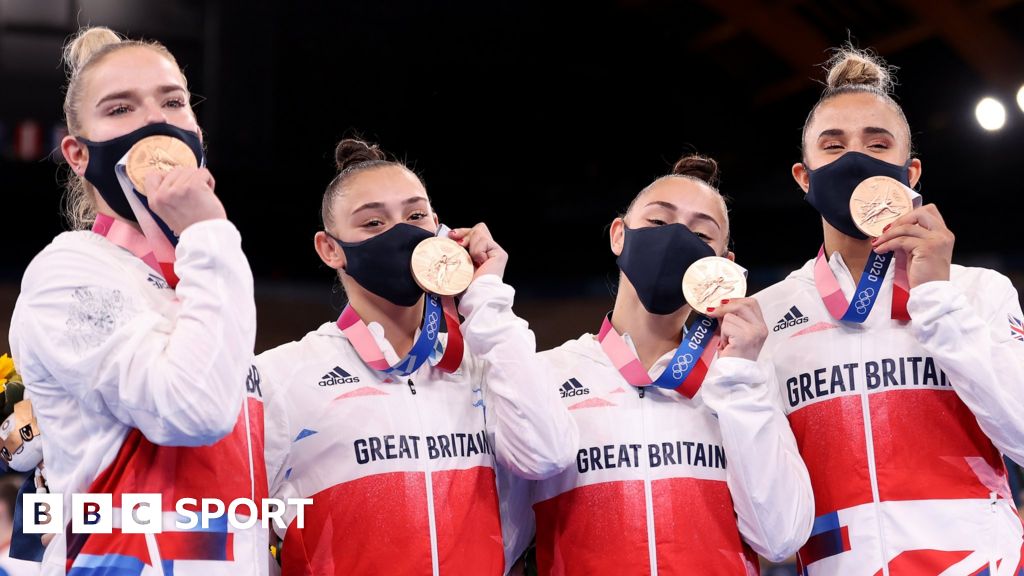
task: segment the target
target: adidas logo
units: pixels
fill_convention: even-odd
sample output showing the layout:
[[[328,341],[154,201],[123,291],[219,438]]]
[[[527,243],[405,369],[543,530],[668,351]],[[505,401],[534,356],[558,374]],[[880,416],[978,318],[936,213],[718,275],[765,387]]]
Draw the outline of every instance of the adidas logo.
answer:
[[[800,311],[796,306],[792,306],[782,319],[777,322],[773,328],[773,332],[777,332],[801,324],[809,322],[809,318],[802,313]]]
[[[561,398],[565,398],[586,395],[590,392],[589,388],[585,388],[576,378],[571,378],[563,384],[560,391]]]
[[[360,381],[359,377],[352,376],[341,368],[336,366],[333,370],[322,376],[318,386],[331,386],[343,384],[359,382]]]

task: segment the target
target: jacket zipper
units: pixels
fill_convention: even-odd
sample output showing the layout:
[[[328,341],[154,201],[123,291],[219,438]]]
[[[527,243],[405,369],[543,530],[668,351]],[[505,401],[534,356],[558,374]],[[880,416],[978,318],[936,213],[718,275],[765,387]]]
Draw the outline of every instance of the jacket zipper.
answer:
[[[869,395],[868,390],[864,388],[861,392],[861,401],[864,426],[865,444],[872,496],[879,536],[879,551],[882,569],[882,576],[890,576],[887,560],[883,516],[877,477],[877,470],[873,440]],[[861,335],[861,355],[863,358],[863,335]]]
[[[658,572],[653,503],[653,492],[650,474],[650,463],[648,458],[644,458],[644,481],[645,513],[647,528],[649,560],[651,576],[657,576]],[[646,417],[643,399],[645,395],[645,389],[641,386],[638,392],[641,416],[641,442],[642,450],[646,450],[647,446],[646,429]]]
[[[423,466],[425,477],[425,485],[427,500],[429,530],[431,554],[432,572],[434,576],[439,576],[439,560],[437,538],[437,533],[431,471],[429,465],[429,460],[423,460]],[[423,425],[422,419],[416,401],[413,400],[414,409],[419,426],[421,435],[425,435],[426,431]],[[413,381],[411,378],[406,381],[412,396],[416,396],[416,389]]]

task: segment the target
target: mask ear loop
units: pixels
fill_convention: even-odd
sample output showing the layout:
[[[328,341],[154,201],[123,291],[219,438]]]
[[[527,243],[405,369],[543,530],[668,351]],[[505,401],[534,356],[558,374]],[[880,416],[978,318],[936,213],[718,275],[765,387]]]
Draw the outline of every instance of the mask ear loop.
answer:
[[[330,302],[332,309],[340,313],[346,305],[348,298],[340,277],[336,273],[334,276],[335,280],[331,290]],[[344,253],[344,248],[342,241],[325,229],[323,232],[337,244],[339,250]]]

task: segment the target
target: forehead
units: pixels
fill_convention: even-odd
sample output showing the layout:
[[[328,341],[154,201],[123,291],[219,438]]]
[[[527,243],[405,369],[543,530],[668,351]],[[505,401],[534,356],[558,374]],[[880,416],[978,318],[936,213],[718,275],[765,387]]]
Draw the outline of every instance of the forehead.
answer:
[[[338,196],[336,201],[353,209],[366,203],[375,202],[387,203],[392,202],[402,202],[413,196],[427,197],[426,190],[417,176],[407,169],[397,165],[386,165],[356,172],[347,178],[343,186],[343,193]]]
[[[711,215],[722,228],[726,228],[725,215],[722,211],[722,204],[718,193],[707,185],[684,177],[664,177],[653,183],[637,201],[634,210],[642,210],[653,202],[667,202],[676,206],[684,216],[690,213],[699,212]]]
[[[108,93],[135,90],[144,90],[152,87],[176,84],[185,87],[185,81],[177,65],[157,50],[141,46],[134,46],[128,48],[120,49],[108,54],[90,68],[86,78],[86,88],[95,98],[102,97],[102,93]]]
[[[818,107],[808,128],[806,136],[808,140],[815,141],[823,130],[839,129],[849,133],[858,133],[866,127],[886,128],[895,135],[907,135],[908,128],[894,104],[875,94],[863,92],[840,94],[827,100]]]

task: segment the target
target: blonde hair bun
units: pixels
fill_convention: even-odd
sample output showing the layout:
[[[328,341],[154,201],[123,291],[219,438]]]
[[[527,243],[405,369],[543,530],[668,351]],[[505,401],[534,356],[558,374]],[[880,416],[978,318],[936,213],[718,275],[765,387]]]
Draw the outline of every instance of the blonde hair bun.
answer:
[[[81,29],[72,39],[67,42],[64,48],[63,57],[67,73],[69,78],[74,78],[90,59],[95,54],[108,45],[121,43],[122,39],[116,32],[106,27],[90,27]]]
[[[891,94],[894,82],[893,69],[882,60],[871,52],[847,46],[838,50],[825,66],[827,70],[827,91],[832,92],[847,86],[865,86],[875,88],[886,94]]]

